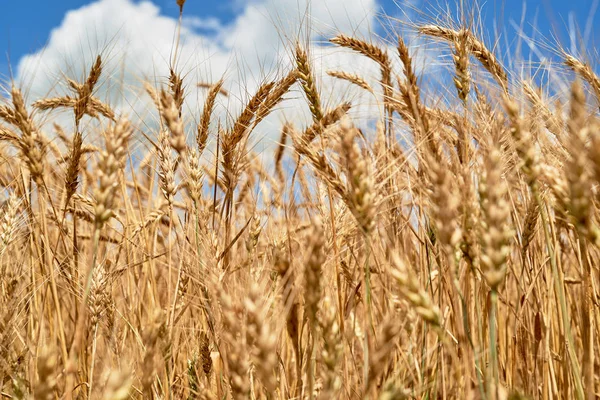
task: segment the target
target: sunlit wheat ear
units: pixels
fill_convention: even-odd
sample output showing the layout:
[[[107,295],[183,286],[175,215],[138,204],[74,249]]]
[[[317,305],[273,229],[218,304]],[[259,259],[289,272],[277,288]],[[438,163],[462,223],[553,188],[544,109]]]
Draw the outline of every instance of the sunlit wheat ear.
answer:
[[[480,256],[480,247],[479,243],[480,231],[480,222],[481,210],[472,176],[472,172],[470,168],[465,167],[462,172],[462,182],[460,194],[461,198],[461,209],[463,214],[462,219],[462,243],[461,248],[464,258],[473,271],[479,268]]]
[[[209,134],[209,127],[212,114],[215,106],[217,95],[221,92],[224,81],[221,79],[215,84],[211,86],[206,98],[200,122],[197,127],[197,133],[196,138],[199,156],[201,155],[206,147]]]
[[[167,201],[169,205],[172,205],[175,196],[179,188],[175,181],[176,168],[178,164],[177,160],[173,155],[170,145],[170,137],[166,131],[162,130],[159,134],[159,138],[157,151],[159,172],[158,172],[160,188],[164,197]]]
[[[454,41],[455,51],[453,55],[453,60],[455,65],[456,75],[454,79],[454,83],[458,93],[459,98],[464,102],[466,102],[470,91],[471,81],[471,77],[469,67],[469,55],[467,49],[469,37],[468,31],[462,28],[459,32],[458,38]]]
[[[182,120],[178,102],[184,99],[177,99],[170,93],[164,90],[161,90],[160,95],[160,102],[161,106],[160,111],[162,117],[165,124],[169,128],[170,134],[168,141],[169,145],[180,155],[184,153],[187,147],[186,142],[183,120]],[[180,97],[184,95],[179,92]]]
[[[511,242],[513,234],[510,224],[510,205],[507,198],[508,192],[507,183],[503,176],[504,167],[502,161],[502,154],[495,144],[487,155],[484,173],[481,179],[479,190],[481,201],[482,218],[481,241],[482,252],[481,259],[481,268],[485,279],[489,286],[495,291],[503,281],[506,274],[507,264],[511,249]]]
[[[0,212],[0,256],[4,253],[15,237],[15,235],[17,228],[19,208],[21,200],[17,194],[18,193],[12,192]]]
[[[386,69],[391,69],[391,64],[388,56],[386,52],[377,46],[359,39],[354,38],[344,35],[340,35],[330,39],[330,42],[342,47],[345,47],[362,54],[376,62]]]
[[[428,146],[420,146],[416,148],[420,151],[429,150],[432,156],[437,160],[441,159],[441,154],[439,134],[437,130],[430,128],[430,117],[426,107],[421,100],[421,95],[417,77],[414,71],[413,61],[408,48],[402,37],[398,37],[398,43],[397,48],[400,60],[402,62],[404,74],[406,79],[404,83],[399,80],[399,86],[401,97],[401,101],[394,101],[395,108],[411,128],[416,142],[424,141]]]
[[[124,117],[113,126],[108,128],[105,132],[105,149],[101,152],[97,166],[98,183],[93,192],[95,203],[95,225],[99,229],[115,215],[115,203],[116,195],[119,185],[119,172],[123,169],[127,152],[127,147],[129,139],[132,133],[132,129],[130,123]]]
[[[271,323],[268,319],[267,308],[268,300],[263,298],[263,291],[258,284],[252,284],[245,302],[247,325],[247,341],[253,345],[252,354],[253,363],[256,370],[256,374],[263,386],[266,393],[274,393],[277,386],[276,374],[278,361],[276,351],[277,343],[277,339]]]
[[[567,180],[569,185],[569,211],[576,229],[584,236],[595,242],[598,234],[593,227],[592,216],[592,194],[591,171],[587,156],[587,146],[590,129],[586,107],[586,101],[582,86],[579,81],[575,81],[572,88],[570,117],[568,122],[569,136],[569,159],[565,168]]]
[[[338,173],[327,160],[324,155],[318,152],[301,137],[297,133],[292,135],[294,146],[298,154],[308,159],[314,168],[316,173],[329,183],[334,190],[343,198],[346,198],[346,192],[345,185],[342,181]]]
[[[397,289],[402,298],[408,301],[411,306],[422,319],[434,327],[440,327],[441,323],[441,315],[438,307],[434,305],[429,294],[421,285],[414,273],[407,264],[397,253],[394,249],[390,248],[387,251],[387,257],[390,263],[390,273],[397,283]]]
[[[32,105],[37,109],[42,111],[51,110],[59,108],[68,108],[75,109],[78,105],[78,99],[68,96],[57,98],[42,99],[37,101]],[[86,114],[93,118],[97,118],[101,115],[115,122],[115,114],[111,106],[94,97],[90,96],[86,104],[85,114]]]
[[[305,131],[302,136],[302,140],[308,145],[327,128],[333,125],[342,119],[343,116],[347,114],[351,107],[351,103],[345,102],[330,110],[325,113],[321,120],[315,122],[309,127]]]
[[[275,86],[275,82],[268,82],[261,85],[255,94],[246,105],[242,112],[235,122],[234,125],[224,141],[224,153],[228,153],[230,151],[225,150],[225,146],[229,150],[235,149],[252,127],[252,121],[259,117],[258,113]]]
[[[524,254],[527,250],[535,237],[540,212],[538,203],[534,200],[530,200],[527,210],[524,223],[522,235],[521,252]]]
[[[418,28],[420,32],[426,35],[443,39],[451,43],[460,42],[462,35],[467,35],[466,44],[467,49],[495,79],[500,86],[505,90],[508,86],[508,79],[507,74],[504,68],[499,62],[493,52],[488,49],[484,43],[477,38],[470,32],[466,33],[448,28],[446,28],[436,25],[425,25]]]
[[[384,103],[387,104],[391,98],[393,88],[391,78],[391,62],[388,54],[382,49],[370,43],[344,35],[340,35],[330,39],[330,42],[342,47],[348,48],[369,58],[379,64],[381,72],[381,81]]]
[[[527,179],[528,184],[531,186],[536,186],[537,179],[540,175],[540,167],[538,151],[536,147],[530,132],[525,125],[523,118],[520,114],[520,108],[517,101],[506,95],[503,98],[504,107],[510,123],[510,133],[515,143],[516,151],[521,163],[521,168]]]
[[[600,105],[600,78],[595,74],[594,70],[590,64],[585,63],[570,55],[565,55],[565,64],[570,68],[589,84],[591,88],[595,95],[597,101]]]
[[[77,190],[79,183],[79,175],[81,162],[83,141],[82,135],[78,130],[73,137],[65,178],[65,187],[66,191],[65,200],[65,206],[69,204],[70,199]]]
[[[238,400],[247,399],[251,389],[248,374],[250,366],[247,343],[246,342],[245,327],[241,319],[243,310],[238,304],[234,304],[231,296],[221,290],[220,295],[220,302],[222,310],[222,346],[227,344],[227,348],[225,352],[226,361],[229,372],[229,382],[233,399]]]
[[[87,79],[79,91],[78,95],[79,95],[74,109],[75,111],[75,120],[77,126],[81,119],[88,108],[88,105],[91,95],[96,84],[97,83],[102,71],[102,61],[101,56],[97,56],[96,60],[94,64],[91,69]]]
[[[110,283],[106,263],[103,264],[94,269],[92,273],[92,281],[88,305],[89,307],[89,316],[92,329],[96,328],[106,310],[110,309],[111,307]]]
[[[347,81],[373,94],[374,94],[374,89],[370,86],[368,82],[359,75],[350,73],[343,71],[328,70],[326,71],[328,75],[338,79]]]
[[[565,221],[569,221],[568,212],[570,199],[569,198],[569,188],[567,180],[562,170],[553,165],[543,164],[540,169],[539,181],[549,188],[556,201],[555,210]]]
[[[110,106],[92,95],[95,88],[101,75],[103,66],[101,56],[97,56],[96,60],[91,68],[85,83],[79,83],[71,79],[66,78],[70,88],[74,93],[75,97],[67,96],[40,99],[32,105],[39,110],[52,110],[58,108],[70,108],[74,111],[76,127],[79,127],[80,122],[84,115],[88,115],[93,118],[97,118],[101,115],[111,120],[115,121],[115,116],[114,112]]]
[[[183,81],[181,78],[173,68],[171,68],[170,71],[168,83],[171,95],[175,104],[175,106],[178,112],[178,116],[181,118],[183,105],[185,99],[185,95],[183,87]]]
[[[548,130],[560,139],[562,138],[564,128],[561,119],[548,106],[543,100],[540,93],[534,89],[531,83],[527,82],[523,82],[522,85],[525,95],[532,104],[541,115]]]
[[[275,82],[268,82],[261,85],[246,105],[230,130],[218,135],[221,139],[221,153],[222,157],[220,161],[222,168],[222,181],[227,193],[225,203],[229,211],[232,211],[233,196],[241,175],[244,168],[244,161],[247,154],[245,150],[245,142],[258,122],[259,115],[259,111],[275,86]],[[226,236],[230,233],[231,212],[227,212],[227,231]],[[225,264],[228,264],[228,256],[225,260]]]
[[[17,146],[19,142],[19,138],[17,134],[13,130],[3,126],[0,126],[0,140],[9,142]]]
[[[12,125],[20,131],[21,135],[16,140],[16,146],[19,150],[22,158],[30,173],[32,178],[36,183],[41,184],[43,180],[45,152],[39,138],[39,131],[26,107],[22,93],[17,87],[13,86],[11,91],[12,99],[12,109],[7,106],[0,107],[0,118]]]
[[[346,117],[342,120],[340,133],[341,137],[340,152],[343,158],[343,162],[347,177],[347,196],[350,204],[348,204],[362,231],[368,234],[373,230],[376,212],[375,195],[374,184],[367,155],[362,154],[355,141],[358,136],[358,131]]]
[[[18,128],[18,123],[17,118],[15,114],[15,110],[7,105],[1,104],[0,107],[0,119],[1,119],[8,124],[12,125]]]
[[[449,260],[453,260],[459,245],[462,234],[459,217],[460,213],[460,203],[461,197],[454,182],[456,178],[452,172],[448,163],[442,159],[437,159],[430,151],[424,151],[423,164],[428,166],[425,172],[427,179],[427,190],[429,197],[431,214],[436,230],[436,237]]]
[[[400,89],[405,97],[405,102],[408,107],[413,107],[413,102],[419,100],[420,92],[418,83],[418,79],[414,70],[413,61],[410,53],[409,48],[404,40],[401,36],[398,36],[397,47],[398,55],[402,63],[405,81],[406,79],[406,84],[400,85]],[[408,99],[408,93],[415,97],[415,99]]]
[[[298,42],[295,49],[295,58],[298,76],[297,77],[305,94],[308,101],[310,110],[313,118],[313,122],[318,123],[323,117],[323,112],[320,98],[311,64],[306,51]]]
[[[132,229],[131,234],[131,239],[136,238],[139,234],[152,225],[160,221],[168,212],[165,201],[161,207],[148,213],[145,217],[143,221],[136,225],[134,229]]]
[[[292,70],[289,74],[274,84],[274,85],[256,112],[256,115],[254,125],[259,123],[275,109],[284,99],[284,97],[288,92],[292,86],[297,80],[297,70]]]
[[[196,205],[200,202],[203,184],[203,179],[204,175],[200,166],[200,158],[197,149],[192,149],[187,151],[184,160],[184,168],[186,175],[185,183],[189,196]]]

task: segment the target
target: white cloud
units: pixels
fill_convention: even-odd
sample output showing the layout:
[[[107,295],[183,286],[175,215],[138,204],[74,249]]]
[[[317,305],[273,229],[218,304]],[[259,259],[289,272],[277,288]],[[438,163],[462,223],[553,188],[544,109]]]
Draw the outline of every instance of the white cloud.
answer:
[[[177,69],[183,76],[187,91],[186,107],[192,117],[198,115],[205,91],[195,87],[197,82],[213,82],[225,75],[227,88],[232,95],[218,111],[223,118],[227,111],[235,113],[262,80],[275,78],[291,68],[291,44],[299,37],[304,39],[307,32],[300,29],[308,27],[311,40],[315,41],[312,51],[319,80],[325,85],[323,92],[326,105],[331,93],[331,79],[324,77],[326,69],[338,67],[346,71],[366,73],[376,80],[379,71],[372,62],[330,46],[320,45],[317,39],[332,36],[340,32],[366,37],[376,23],[375,18],[378,8],[376,0],[257,0],[244,2],[238,16],[228,23],[204,16],[187,16],[182,27]],[[66,93],[64,76],[81,80],[97,54],[101,53],[105,60],[109,79],[105,78],[99,94],[125,113],[143,116],[147,113],[155,114],[142,95],[141,82],[146,79],[164,83],[167,76],[177,28],[177,20],[160,14],[160,9],[150,1],[114,0],[100,0],[66,14],[60,26],[52,31],[46,47],[38,52],[22,58],[18,65],[18,79],[29,89],[30,99]],[[261,126],[262,136],[267,144],[278,136],[277,132],[279,115],[266,120]],[[306,105],[298,99],[281,106],[288,115],[307,114]],[[345,89],[343,93],[356,100],[357,95]],[[341,98],[331,99],[330,105],[337,105]],[[291,97],[302,98],[301,92]]]

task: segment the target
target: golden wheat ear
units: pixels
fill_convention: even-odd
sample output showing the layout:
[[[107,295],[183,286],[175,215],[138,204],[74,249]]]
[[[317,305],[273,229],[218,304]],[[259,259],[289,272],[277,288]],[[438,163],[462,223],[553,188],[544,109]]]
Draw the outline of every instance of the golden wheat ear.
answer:
[[[570,55],[565,55],[565,64],[572,70],[589,84],[594,94],[600,107],[600,79],[590,64],[582,62],[582,61]]]

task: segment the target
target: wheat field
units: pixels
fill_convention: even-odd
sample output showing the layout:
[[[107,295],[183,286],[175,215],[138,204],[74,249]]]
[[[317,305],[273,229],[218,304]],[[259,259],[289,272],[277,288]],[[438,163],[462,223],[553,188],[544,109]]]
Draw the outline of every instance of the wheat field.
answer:
[[[289,46],[295,65],[273,80],[264,80],[230,121],[216,119],[215,105],[226,103],[224,80],[200,83],[206,94],[200,118],[194,122],[183,107],[187,86],[175,65],[164,82],[144,82],[158,124],[142,124],[95,95],[106,63],[100,53],[83,81],[65,76],[70,95],[29,100],[14,81],[0,107],[0,182],[5,199],[0,210],[0,398],[14,399],[595,399],[600,391],[598,280],[600,253],[600,80],[590,62],[558,49],[565,85],[525,78],[487,43],[485,34],[458,23],[411,25],[414,35],[439,47],[451,61],[444,73],[452,84],[441,102],[424,89],[411,44],[398,34],[392,43],[343,35],[331,37],[330,44],[362,56],[378,69],[377,85],[353,71],[333,70],[327,73],[376,99],[378,107],[364,124],[352,117],[353,99],[334,104],[324,102],[309,43],[299,40]],[[258,158],[249,144],[262,121],[285,104],[291,95],[302,98],[311,122],[284,121],[275,150]],[[53,119],[61,111],[74,121],[72,132]],[[183,14],[185,0],[176,1]]]

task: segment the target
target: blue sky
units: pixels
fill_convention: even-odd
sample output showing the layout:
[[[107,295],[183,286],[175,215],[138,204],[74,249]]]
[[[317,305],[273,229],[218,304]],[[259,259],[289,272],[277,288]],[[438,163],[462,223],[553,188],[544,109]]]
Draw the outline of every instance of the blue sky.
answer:
[[[0,15],[0,73],[7,73],[7,58],[10,57],[11,65],[15,65],[23,55],[37,51],[47,42],[51,30],[60,25],[67,12],[93,2],[88,0],[66,0],[52,1],[44,0],[10,1],[5,0]],[[595,0],[576,0],[572,1],[556,0],[525,1],[527,23],[532,23],[535,16],[539,30],[545,37],[556,31],[563,43],[568,42],[567,34],[571,17],[584,30],[591,11],[593,12]],[[184,10],[187,16],[214,17],[225,23],[229,22],[249,3],[242,0],[224,0],[218,1],[188,0]],[[498,25],[507,27],[510,20],[520,22],[524,3],[520,0],[489,0],[482,5],[486,26],[491,28],[493,21],[498,21]],[[405,4],[406,0],[379,0],[378,5],[386,14],[397,15]],[[179,12],[174,0],[152,0],[160,9],[162,14],[175,17]],[[456,1],[422,1],[421,7],[426,10],[439,9],[440,5],[456,3],[455,2]],[[600,34],[600,17],[597,12],[593,17],[594,25],[591,35],[593,40],[598,42]]]
[[[172,37],[173,27],[179,11],[175,0],[61,0],[57,1],[39,0],[15,1],[0,0],[4,3],[0,15],[0,83],[9,77],[9,62],[17,78],[22,71],[32,72],[33,68],[19,68],[26,58],[37,62],[35,70],[57,68],[62,72],[72,65],[84,48],[95,42],[106,44],[119,28],[118,24],[101,32],[119,17],[119,3],[128,5],[130,19],[140,10],[144,10],[146,17],[141,26],[148,30],[140,33],[141,39],[130,38],[128,43],[133,47],[160,47],[151,36],[154,24],[161,24],[165,36]],[[188,53],[201,52],[216,56],[218,67],[231,65],[219,59],[235,48],[252,46],[259,52],[264,50],[263,41],[277,34],[276,30],[268,30],[268,20],[257,18],[256,14],[270,14],[273,9],[280,12],[311,0],[224,0],[218,1],[186,0],[184,15],[194,23],[189,24],[191,46]],[[537,37],[555,38],[570,51],[579,53],[580,44],[573,41],[569,34],[576,25],[585,38],[587,50],[594,49],[600,38],[600,14],[597,10],[600,0],[542,0],[525,2],[521,0],[478,0],[482,12],[481,19],[488,42],[494,37],[494,29],[498,27],[504,30],[504,44],[514,43],[515,33],[525,11],[524,25],[526,35],[532,35],[536,26]],[[442,14],[441,9],[448,8],[456,15],[457,2],[471,3],[472,0],[314,0],[315,19],[325,19],[327,26],[338,25],[338,21],[346,21],[346,28],[365,22],[360,7],[368,8],[370,12],[398,16],[408,13],[413,20],[424,20],[419,14],[426,16],[425,21]],[[162,44],[162,52],[167,54],[170,43]],[[370,16],[369,26],[377,25],[376,19]],[[247,58],[253,57],[252,48],[244,53]],[[93,8],[92,4],[103,4],[108,6]],[[597,61],[599,56],[592,53],[591,58]],[[258,56],[264,63],[265,53]],[[72,36],[81,36],[78,43]],[[142,5],[153,5],[150,10]],[[129,34],[133,37],[138,33],[134,31]],[[62,64],[57,61],[60,56],[63,60]],[[70,50],[68,46],[80,48]],[[380,28],[378,33],[385,34]],[[348,10],[343,9],[349,4]]]
[[[230,95],[216,112],[226,120],[265,79],[273,79],[291,69],[290,41],[295,41],[305,23],[299,21],[306,13],[306,3],[310,4],[311,54],[325,104],[338,104],[346,99],[354,102],[353,113],[369,115],[368,107],[376,107],[367,98],[325,74],[330,69],[358,73],[377,87],[379,69],[372,61],[318,41],[342,33],[364,37],[373,32],[388,37],[377,16],[384,14],[415,22],[430,22],[447,15],[446,8],[455,16],[458,2],[470,3],[474,0],[223,0],[218,1],[186,0],[176,68],[183,76],[186,87],[186,107],[193,117],[201,108],[206,91],[198,87],[199,82],[215,82],[223,76]],[[167,78],[172,60],[178,12],[175,0],[36,0],[18,1],[0,0],[2,4],[0,15],[0,88],[9,80],[8,57],[18,86],[24,89],[28,100],[68,93],[64,77],[82,81],[96,56],[101,53],[104,63],[103,75],[96,94],[121,112],[143,118],[153,111],[148,99],[144,98],[142,82],[158,84]],[[477,0],[481,8],[480,22],[488,44],[493,43],[496,28],[502,32],[499,55],[510,54],[516,42],[516,30],[522,24],[526,36],[531,37],[536,29],[536,44],[546,43],[544,54],[551,56],[556,46],[546,44],[558,41],[571,53],[582,56],[582,47],[592,51],[600,40],[600,13],[596,12],[600,0],[543,0],[524,2],[520,0]],[[430,52],[419,38],[414,42],[416,66],[424,68],[435,81],[449,75],[437,72],[449,65],[448,49],[438,45]],[[298,95],[281,107],[284,114],[309,113]],[[276,143],[280,122],[262,123],[266,145]],[[576,25],[587,43],[581,47],[574,33]],[[598,65],[598,53],[588,55]],[[522,59],[530,61],[525,45]],[[522,64],[514,63],[517,71]]]

